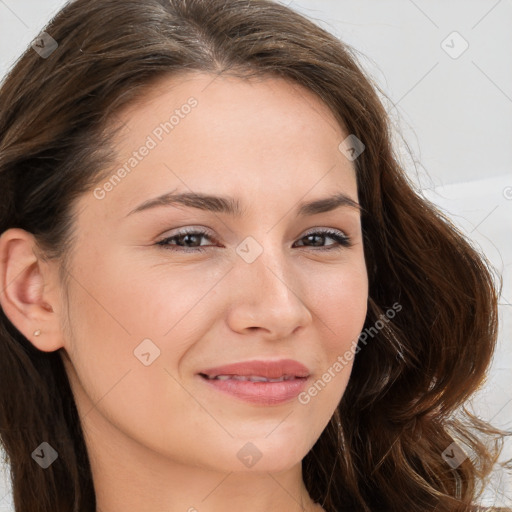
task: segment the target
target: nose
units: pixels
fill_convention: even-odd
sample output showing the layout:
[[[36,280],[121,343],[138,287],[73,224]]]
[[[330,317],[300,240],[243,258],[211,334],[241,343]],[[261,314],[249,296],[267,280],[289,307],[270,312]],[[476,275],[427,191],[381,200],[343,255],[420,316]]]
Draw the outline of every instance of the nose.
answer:
[[[307,326],[312,320],[312,315],[307,305],[304,287],[306,283],[294,272],[293,267],[280,249],[273,249],[266,248],[251,264],[241,258],[237,259],[235,267],[230,274],[231,278],[228,284],[231,288],[230,298],[231,302],[228,315],[228,322],[231,329],[239,333],[258,332],[259,336],[269,340],[275,340],[287,338],[301,327]]]

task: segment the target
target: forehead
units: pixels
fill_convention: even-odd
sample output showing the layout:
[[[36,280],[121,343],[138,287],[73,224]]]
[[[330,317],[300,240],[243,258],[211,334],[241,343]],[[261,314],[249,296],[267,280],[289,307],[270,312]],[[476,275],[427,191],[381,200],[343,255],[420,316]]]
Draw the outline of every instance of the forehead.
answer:
[[[265,199],[268,203],[280,197],[300,197],[310,193],[312,199],[334,188],[358,196],[353,165],[337,148],[347,135],[330,110],[313,92],[292,82],[276,77],[262,77],[247,79],[230,76],[215,76],[198,73],[189,73],[179,77],[167,77],[157,82],[136,102],[116,115],[116,120],[124,125],[117,142],[117,160],[111,175],[122,174],[122,179],[114,179],[101,206],[109,208],[111,215],[127,214],[140,201],[173,189],[237,196],[245,200]]]

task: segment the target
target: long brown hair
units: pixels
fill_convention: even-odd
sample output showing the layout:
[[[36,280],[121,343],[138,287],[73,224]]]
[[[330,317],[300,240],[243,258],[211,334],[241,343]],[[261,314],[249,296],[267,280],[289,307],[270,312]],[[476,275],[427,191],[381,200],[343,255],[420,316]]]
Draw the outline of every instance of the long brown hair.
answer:
[[[14,226],[34,234],[43,256],[61,261],[61,281],[66,282],[66,262],[73,248],[74,200],[103,180],[115,159],[113,122],[117,111],[142,96],[156,80],[192,70],[215,74],[228,73],[242,77],[271,75],[284,77],[314,92],[328,105],[343,128],[363,142],[366,148],[355,161],[367,266],[370,282],[366,329],[371,329],[396,302],[403,310],[383,325],[357,354],[348,386],[333,418],[303,462],[303,476],[310,495],[328,511],[468,511],[498,457],[504,433],[461,408],[484,379],[497,341],[497,290],[490,267],[458,230],[413,188],[393,153],[389,120],[371,81],[361,70],[354,50],[288,7],[266,0],[78,0],[68,3],[44,29],[59,45],[44,58],[29,47],[10,71],[0,88],[0,233]],[[11,468],[13,495],[16,512],[94,512],[94,487],[80,421],[59,352],[45,353],[36,349],[0,311],[0,434]],[[43,472],[29,456],[44,439],[59,452],[58,460]],[[441,455],[455,441],[473,453],[457,467],[450,467]]]

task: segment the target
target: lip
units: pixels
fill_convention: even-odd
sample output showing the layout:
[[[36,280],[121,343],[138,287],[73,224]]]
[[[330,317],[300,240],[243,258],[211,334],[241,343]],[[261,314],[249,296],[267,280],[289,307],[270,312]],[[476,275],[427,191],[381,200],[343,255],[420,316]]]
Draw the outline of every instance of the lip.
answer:
[[[200,379],[210,387],[221,392],[250,403],[269,406],[281,404],[292,400],[303,390],[310,375],[308,368],[295,360],[284,359],[275,361],[256,360],[230,364],[207,369],[202,371],[197,374]],[[277,379],[283,377],[290,379],[277,382],[257,382],[231,379],[225,380],[218,380],[207,378],[219,375],[228,375],[240,377],[259,376],[269,379]]]
[[[281,360],[255,360],[229,364],[208,369],[202,371],[199,373],[211,376],[224,375],[232,375],[245,376],[256,375],[272,379],[279,378],[283,376],[308,377],[310,373],[307,367],[297,361],[290,359],[283,359]]]

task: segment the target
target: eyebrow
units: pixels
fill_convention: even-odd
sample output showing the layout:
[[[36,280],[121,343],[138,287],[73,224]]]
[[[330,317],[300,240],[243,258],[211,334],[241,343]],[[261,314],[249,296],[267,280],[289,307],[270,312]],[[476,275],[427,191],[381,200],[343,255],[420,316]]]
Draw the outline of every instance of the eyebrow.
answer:
[[[244,216],[245,212],[238,199],[226,196],[218,196],[206,194],[189,192],[185,193],[178,193],[170,192],[146,201],[141,204],[127,214],[127,216],[161,206],[170,206],[179,205],[217,213],[224,213],[236,217],[240,217]],[[334,210],[340,207],[350,207],[358,210],[362,210],[361,205],[344,193],[337,193],[331,196],[307,202],[300,203],[296,209],[297,216],[309,216]]]

